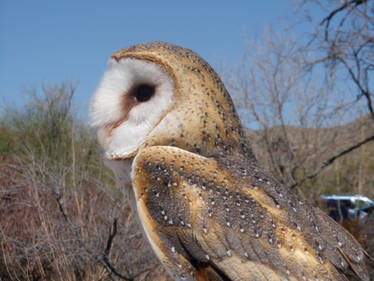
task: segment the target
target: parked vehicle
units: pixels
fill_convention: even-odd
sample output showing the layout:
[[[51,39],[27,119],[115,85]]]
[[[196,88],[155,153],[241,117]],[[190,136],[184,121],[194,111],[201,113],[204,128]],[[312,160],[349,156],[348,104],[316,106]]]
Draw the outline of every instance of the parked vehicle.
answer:
[[[357,195],[320,195],[320,207],[325,210],[326,210],[330,217],[341,223],[345,220],[349,220],[356,219],[361,220],[368,216],[374,209],[374,201],[365,196]]]

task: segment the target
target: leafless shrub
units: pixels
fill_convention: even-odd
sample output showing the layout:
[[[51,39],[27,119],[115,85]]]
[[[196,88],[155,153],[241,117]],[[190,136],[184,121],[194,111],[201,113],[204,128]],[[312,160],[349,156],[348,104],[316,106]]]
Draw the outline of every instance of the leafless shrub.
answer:
[[[90,178],[78,188],[75,186],[65,187],[64,174],[53,173],[52,170],[62,170],[52,167],[57,163],[49,162],[42,163],[49,166],[48,170],[39,163],[27,162],[17,157],[10,163],[1,166],[0,201],[0,232],[1,242],[0,275],[3,280],[105,280],[115,279],[134,280],[150,270],[156,269],[159,265],[147,243],[146,244],[137,223],[134,219],[129,208],[124,204],[120,191],[111,188],[94,178]]]

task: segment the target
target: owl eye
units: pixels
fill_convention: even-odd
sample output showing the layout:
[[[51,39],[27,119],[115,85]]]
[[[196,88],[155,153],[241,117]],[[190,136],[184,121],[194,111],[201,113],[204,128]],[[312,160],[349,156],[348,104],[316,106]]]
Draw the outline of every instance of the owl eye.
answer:
[[[134,95],[134,96],[138,102],[145,102],[149,100],[154,95],[155,91],[155,86],[145,84],[141,84],[135,88],[133,93]]]

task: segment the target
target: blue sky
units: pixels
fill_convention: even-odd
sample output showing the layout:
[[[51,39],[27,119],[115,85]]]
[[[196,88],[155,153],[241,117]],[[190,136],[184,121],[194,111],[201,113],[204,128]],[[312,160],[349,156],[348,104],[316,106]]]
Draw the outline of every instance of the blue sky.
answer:
[[[44,83],[58,83],[66,81],[76,81],[78,86],[75,99],[86,115],[89,100],[104,70],[108,59],[112,53],[123,47],[146,41],[165,41],[183,46],[194,50],[213,65],[225,61],[232,65],[238,64],[244,47],[243,34],[250,38],[260,34],[266,26],[279,24],[280,20],[288,21],[293,18],[293,8],[292,1],[269,0],[265,1],[161,1],[80,1],[76,0],[54,1],[29,1],[1,0],[0,8],[0,105],[4,102],[21,106],[25,103],[25,89],[37,88]]]

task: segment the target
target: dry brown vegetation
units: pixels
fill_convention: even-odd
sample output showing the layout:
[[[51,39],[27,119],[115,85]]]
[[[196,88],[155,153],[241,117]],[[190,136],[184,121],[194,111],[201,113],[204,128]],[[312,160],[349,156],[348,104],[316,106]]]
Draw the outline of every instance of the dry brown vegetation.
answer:
[[[150,272],[159,271],[163,273],[149,246],[144,240],[138,225],[128,207],[121,201],[121,193],[117,190],[113,190],[95,178],[87,178],[79,188],[64,186],[64,178],[35,163],[28,163],[18,157],[13,157],[1,165],[0,200],[0,254],[0,280],[120,280],[118,273],[128,280],[156,280],[150,276]]]

